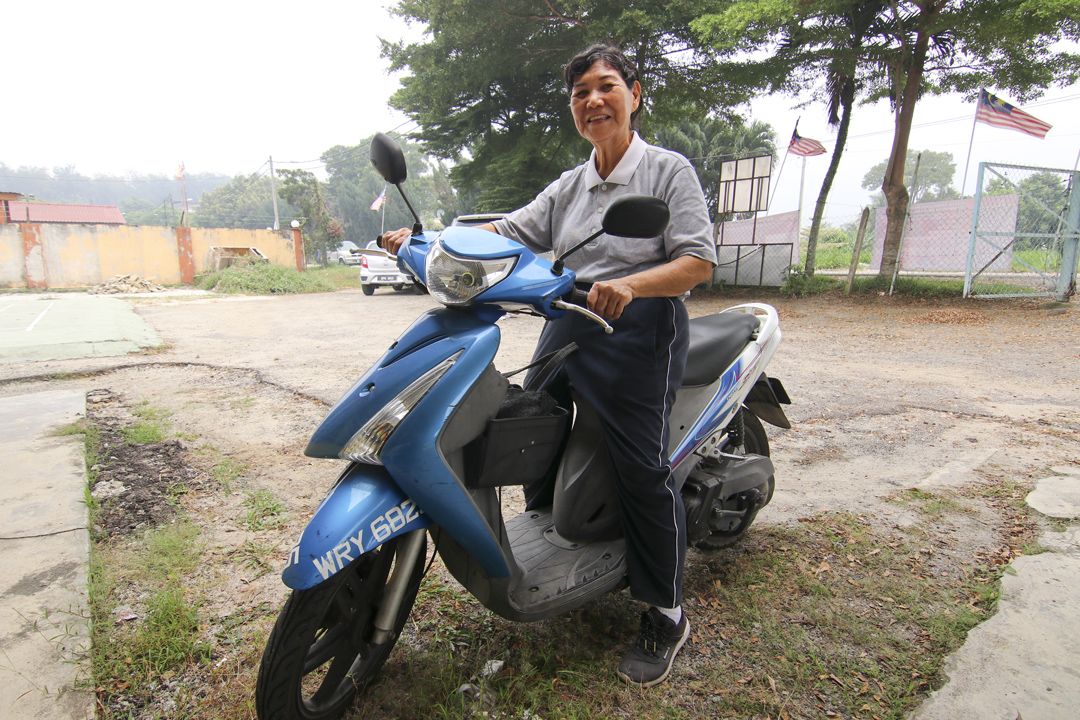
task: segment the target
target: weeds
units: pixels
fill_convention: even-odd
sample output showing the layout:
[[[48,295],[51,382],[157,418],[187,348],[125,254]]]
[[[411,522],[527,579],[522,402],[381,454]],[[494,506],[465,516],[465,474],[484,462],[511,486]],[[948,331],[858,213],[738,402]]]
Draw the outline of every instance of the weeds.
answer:
[[[791,268],[787,278],[780,289],[780,293],[793,297],[803,297],[821,294],[835,290],[840,287],[840,283],[833,279],[819,275],[810,276],[804,273],[801,268]]]
[[[901,504],[913,504],[923,514],[930,518],[937,518],[949,513],[962,512],[966,509],[963,504],[952,498],[914,488],[909,488],[890,499]]]
[[[252,540],[246,540],[239,550],[239,557],[242,565],[255,572],[255,578],[261,577],[273,569],[273,561],[275,557],[275,548],[269,545],[258,543]]]
[[[245,520],[246,527],[252,531],[274,528],[279,526],[284,520],[281,516],[284,511],[284,505],[267,490],[258,490],[248,494],[244,502],[248,510]]]
[[[122,433],[125,443],[132,445],[144,445],[158,443],[163,441],[169,436],[168,412],[143,403],[132,410],[132,414],[140,420],[124,428]]]
[[[197,276],[194,283],[201,289],[230,294],[282,294],[324,292],[332,291],[337,288],[322,275],[310,272],[300,272],[294,269],[268,263],[236,264],[220,271]]]
[[[93,487],[97,479],[98,470],[96,469],[99,463],[101,443],[101,432],[96,426],[84,419],[74,422],[56,429],[53,434],[57,436],[65,436],[82,435],[84,443],[84,459],[89,487]]]
[[[225,458],[215,464],[211,469],[211,474],[214,479],[221,487],[226,492],[231,492],[235,482],[247,469],[245,464],[232,458]]]
[[[91,611],[92,659],[94,682],[105,705],[115,695],[137,699],[149,697],[161,676],[193,662],[200,663],[208,659],[210,647],[200,640],[197,608],[185,595],[185,578],[199,562],[198,529],[186,522],[178,522],[147,533],[142,542],[125,548],[96,543],[91,552],[89,576],[89,595]],[[120,625],[114,617],[120,598],[143,598],[135,614],[137,618],[128,625]]]

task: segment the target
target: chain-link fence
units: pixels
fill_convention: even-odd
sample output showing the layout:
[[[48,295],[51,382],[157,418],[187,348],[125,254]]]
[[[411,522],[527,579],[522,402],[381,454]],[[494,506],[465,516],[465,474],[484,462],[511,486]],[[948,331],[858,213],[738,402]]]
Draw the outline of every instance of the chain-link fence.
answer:
[[[911,203],[899,237],[886,244],[886,207],[869,208],[860,244],[860,212],[856,207],[830,204],[826,222],[819,231],[814,265],[816,273],[838,277],[847,276],[857,247],[860,253],[854,269],[860,277],[876,275],[896,261],[895,278],[920,278],[938,281],[966,296],[985,297],[1053,296],[1063,300],[1074,292],[1080,235],[1080,172],[996,164],[981,164],[976,197]],[[806,231],[804,227],[801,258],[806,258]]]
[[[1080,240],[1080,174],[1067,170],[985,163],[979,167],[979,179],[969,239],[964,295],[987,297],[1052,296],[1064,299],[1073,292],[1077,265],[1077,245]]]

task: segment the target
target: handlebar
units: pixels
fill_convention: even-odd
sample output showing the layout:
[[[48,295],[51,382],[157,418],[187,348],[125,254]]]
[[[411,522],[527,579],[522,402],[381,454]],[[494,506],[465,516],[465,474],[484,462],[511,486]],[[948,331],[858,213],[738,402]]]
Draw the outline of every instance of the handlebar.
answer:
[[[613,330],[612,326],[605,321],[602,317],[577,302],[584,302],[588,295],[581,290],[574,288],[568,297],[575,302],[567,302],[563,300],[556,300],[551,304],[554,308],[579,314],[599,324],[604,330],[605,334],[611,334]]]

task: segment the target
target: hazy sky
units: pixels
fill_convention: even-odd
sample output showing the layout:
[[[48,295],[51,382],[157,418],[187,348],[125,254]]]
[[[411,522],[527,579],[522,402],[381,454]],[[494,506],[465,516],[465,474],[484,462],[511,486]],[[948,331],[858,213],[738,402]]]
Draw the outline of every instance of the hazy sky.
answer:
[[[104,0],[97,3],[38,0],[6,4],[0,58],[7,79],[0,145],[0,162],[17,167],[74,165],[80,173],[173,173],[181,160],[189,172],[251,173],[273,154],[276,164],[313,160],[334,144],[353,144],[376,131],[394,128],[407,120],[386,105],[397,84],[380,55],[378,37],[393,40],[420,34],[385,11],[390,2],[307,2],[196,0],[174,4]],[[972,193],[978,160],[1072,168],[1080,148],[1080,86],[1049,91],[1043,98],[1022,107],[1055,126],[1045,140],[982,124],[977,127],[967,190]],[[841,167],[830,198],[829,217],[855,216],[869,195],[859,185],[867,169],[887,157],[892,135],[892,115],[886,104],[857,107]],[[917,107],[910,148],[952,152],[957,162],[956,186],[960,185],[975,106],[956,97],[925,98]],[[800,134],[822,141],[831,150],[834,137],[822,107],[795,108],[791,98],[775,97],[752,103],[753,117],[773,124],[782,148],[801,114]],[[800,160],[792,156],[779,178],[773,212],[797,208]],[[809,216],[829,160],[826,155],[807,159],[803,214]]]

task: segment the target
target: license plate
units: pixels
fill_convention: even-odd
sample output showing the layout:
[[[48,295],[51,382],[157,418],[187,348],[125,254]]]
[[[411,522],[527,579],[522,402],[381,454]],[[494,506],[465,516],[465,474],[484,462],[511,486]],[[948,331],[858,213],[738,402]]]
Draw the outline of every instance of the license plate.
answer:
[[[381,275],[376,278],[377,281],[386,282],[392,282],[395,280],[394,276],[388,275]]]

